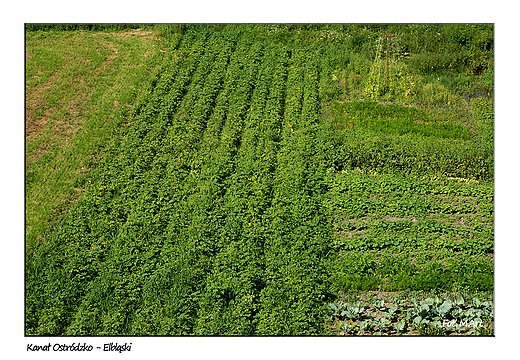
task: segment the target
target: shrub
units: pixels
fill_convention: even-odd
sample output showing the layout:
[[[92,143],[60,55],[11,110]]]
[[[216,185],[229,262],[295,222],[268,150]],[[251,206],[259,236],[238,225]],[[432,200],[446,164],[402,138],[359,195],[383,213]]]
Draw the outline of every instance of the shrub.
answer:
[[[462,99],[460,96],[456,95],[451,92],[443,85],[439,83],[436,82],[424,84],[418,92],[417,96],[420,101],[424,103],[435,105],[456,105],[461,103]]]

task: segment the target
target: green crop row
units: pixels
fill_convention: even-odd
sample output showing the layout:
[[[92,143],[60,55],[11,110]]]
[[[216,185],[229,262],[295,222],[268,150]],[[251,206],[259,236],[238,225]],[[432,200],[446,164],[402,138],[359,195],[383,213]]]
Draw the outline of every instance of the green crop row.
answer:
[[[286,113],[283,124],[282,136],[273,183],[274,189],[272,204],[265,215],[268,222],[265,233],[265,272],[266,284],[261,293],[261,307],[258,314],[258,335],[297,335],[314,334],[320,331],[324,311],[323,304],[327,296],[328,282],[325,260],[329,250],[327,221],[319,199],[325,188],[318,164],[312,161],[316,151],[313,139],[318,123],[318,81],[316,59],[304,51],[294,50],[290,61],[287,80]]]
[[[431,289],[437,287],[456,289],[469,289],[485,291],[492,288],[493,278],[492,258],[494,250],[493,213],[493,187],[461,182],[457,180],[433,181],[426,179],[390,175],[364,174],[359,171],[337,173],[330,173],[329,210],[332,214],[334,237],[333,246],[341,255],[336,265],[335,278],[338,289],[367,290],[382,290]]]
[[[416,108],[398,105],[383,105],[372,102],[350,102],[352,103],[335,104],[334,109],[334,113],[340,115],[335,117],[339,128],[345,129],[349,129],[353,127],[365,127],[377,132],[387,133],[399,135],[408,134],[415,134],[421,136],[431,136],[439,138],[468,139],[472,138],[473,134],[467,127],[459,124],[455,124],[449,120],[441,118],[423,110]]]

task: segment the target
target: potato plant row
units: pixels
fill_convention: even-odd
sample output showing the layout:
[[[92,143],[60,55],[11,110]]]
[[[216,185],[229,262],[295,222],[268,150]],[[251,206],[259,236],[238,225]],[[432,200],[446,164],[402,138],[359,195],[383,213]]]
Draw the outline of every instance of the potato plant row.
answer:
[[[318,220],[311,215],[319,208],[311,193],[302,199],[294,183],[305,187],[312,156],[312,131],[318,118],[317,59],[309,59],[307,51],[297,51],[272,43],[255,41],[251,37],[203,31],[196,36],[186,36],[172,60],[151,78],[151,86],[141,94],[141,100],[110,145],[100,154],[99,167],[91,176],[87,194],[48,236],[45,243],[28,251],[27,274],[27,328],[29,334],[66,335],[165,334],[232,335],[313,333],[322,325],[324,280],[316,278],[315,262],[324,251],[325,236],[299,233],[300,210],[304,210],[306,222]],[[296,230],[287,234],[287,222]],[[293,246],[293,239],[303,238]]]

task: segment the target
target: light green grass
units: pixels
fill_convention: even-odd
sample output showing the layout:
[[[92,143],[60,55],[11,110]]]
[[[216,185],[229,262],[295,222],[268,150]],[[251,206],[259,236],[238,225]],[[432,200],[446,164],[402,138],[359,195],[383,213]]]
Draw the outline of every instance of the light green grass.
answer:
[[[26,32],[26,235],[27,245],[31,245],[37,238],[42,239],[57,215],[66,209],[82,193],[82,180],[96,160],[96,153],[112,135],[112,130],[125,121],[124,112],[131,108],[139,89],[167,53],[166,47],[155,32],[133,30],[119,33],[46,31],[46,32]]]

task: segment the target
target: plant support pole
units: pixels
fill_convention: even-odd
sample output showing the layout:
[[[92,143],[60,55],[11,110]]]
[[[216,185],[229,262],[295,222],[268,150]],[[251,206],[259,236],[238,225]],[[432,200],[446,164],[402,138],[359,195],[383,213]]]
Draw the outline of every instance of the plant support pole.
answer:
[[[381,35],[382,38],[386,38],[387,40],[387,54],[386,58],[387,72],[387,94],[389,91],[389,38],[395,37],[395,34],[390,33],[386,33]]]

